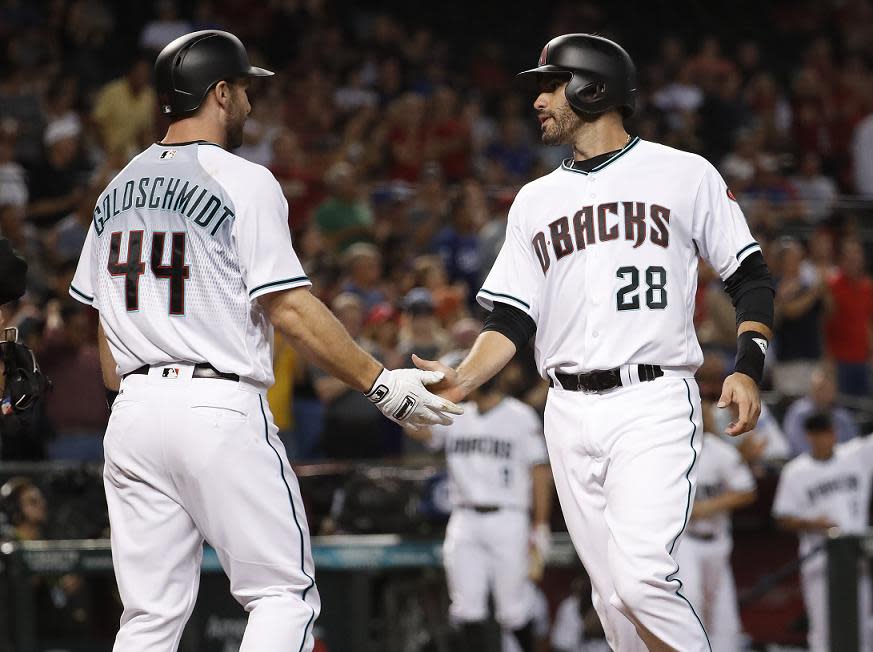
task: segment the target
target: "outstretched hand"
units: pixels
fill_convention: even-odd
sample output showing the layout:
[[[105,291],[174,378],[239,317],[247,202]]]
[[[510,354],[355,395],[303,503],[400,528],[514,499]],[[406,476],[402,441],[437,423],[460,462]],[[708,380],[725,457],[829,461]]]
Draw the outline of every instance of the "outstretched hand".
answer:
[[[399,369],[391,370],[383,369],[366,396],[372,402],[390,419],[414,431],[434,425],[448,425],[452,423],[451,415],[463,414],[463,409],[443,397],[432,394],[426,387],[438,383],[443,377],[443,373],[436,371],[424,371],[417,369]]]
[[[455,403],[462,401],[466,398],[467,392],[459,386],[457,372],[449,367],[437,361],[425,360],[414,354],[412,354],[412,360],[416,367],[422,370],[442,373],[442,380],[429,386],[429,390],[434,393]]]
[[[725,431],[729,436],[737,436],[754,429],[761,411],[761,406],[758,386],[753,379],[744,373],[734,372],[724,380],[722,393],[717,404],[718,408],[726,408],[733,404],[737,405],[737,419],[729,424]]]

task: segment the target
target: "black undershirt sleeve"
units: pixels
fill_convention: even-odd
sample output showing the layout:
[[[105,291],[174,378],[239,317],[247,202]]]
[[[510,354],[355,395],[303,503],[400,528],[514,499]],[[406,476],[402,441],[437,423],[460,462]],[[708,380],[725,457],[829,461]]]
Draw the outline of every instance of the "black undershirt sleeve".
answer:
[[[763,257],[760,252],[755,252],[743,260],[739,268],[729,277],[724,282],[724,289],[730,296],[736,311],[736,320],[738,325],[744,321],[756,321],[764,324],[772,329],[774,321],[774,307],[775,285]]]
[[[495,301],[492,310],[486,319],[482,332],[491,331],[499,332],[512,341],[518,351],[522,350],[536,331],[536,325],[532,318],[523,311],[511,305]]]

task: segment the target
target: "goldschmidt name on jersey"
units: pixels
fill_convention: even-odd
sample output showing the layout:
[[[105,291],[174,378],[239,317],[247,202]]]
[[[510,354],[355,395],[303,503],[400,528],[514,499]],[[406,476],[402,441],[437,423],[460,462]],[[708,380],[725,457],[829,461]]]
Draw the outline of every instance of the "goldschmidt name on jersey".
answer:
[[[154,177],[144,176],[136,180],[130,179],[121,188],[112,184],[98,201],[93,213],[93,219],[95,230],[98,236],[102,235],[106,222],[131,208],[169,211],[180,214],[189,219],[193,219],[193,223],[205,229],[212,225],[210,234],[214,235],[227,218],[234,216],[234,210],[224,203],[223,199],[208,189],[187,179],[158,176]]]

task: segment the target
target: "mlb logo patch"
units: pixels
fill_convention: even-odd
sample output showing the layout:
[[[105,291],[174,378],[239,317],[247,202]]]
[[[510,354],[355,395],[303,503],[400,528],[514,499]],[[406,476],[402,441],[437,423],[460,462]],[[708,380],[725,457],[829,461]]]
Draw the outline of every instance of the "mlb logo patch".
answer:
[[[173,159],[176,154],[176,150],[174,149],[169,149],[171,150],[166,150],[161,153],[160,158],[162,160]]]
[[[179,368],[167,367],[162,369],[162,377],[165,378],[174,379],[178,378],[179,372]]]

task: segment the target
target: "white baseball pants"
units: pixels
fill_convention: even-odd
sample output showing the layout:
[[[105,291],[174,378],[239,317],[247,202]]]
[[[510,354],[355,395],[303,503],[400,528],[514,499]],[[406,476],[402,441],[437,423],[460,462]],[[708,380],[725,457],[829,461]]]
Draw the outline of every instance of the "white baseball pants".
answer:
[[[496,621],[503,627],[512,630],[522,627],[533,617],[535,597],[534,588],[529,577],[529,515],[521,510],[504,509],[491,513],[481,514],[469,509],[455,508],[452,513],[447,528],[443,551],[450,602],[450,615],[455,621],[470,622],[485,620],[488,616],[488,595],[493,595]]]
[[[110,518],[113,563],[124,608],[114,652],[172,652],[177,649],[184,627],[197,599],[203,540],[213,546],[230,581],[230,591],[250,615],[240,650],[244,652],[310,652],[314,644],[312,629],[321,605],[315,583],[308,528],[296,478],[290,468],[263,392],[243,382],[191,377],[192,368],[173,364],[179,371],[162,378],[161,369],[152,369],[149,375],[130,375],[122,381],[122,391],[114,404],[104,443],[105,456],[104,481]]]
[[[594,395],[551,388],[545,412],[545,434],[558,496],[571,538],[592,582],[594,604],[611,647],[620,652],[653,651],[712,652],[700,618],[683,593],[680,570],[674,556],[691,511],[696,483],[695,465],[702,441],[699,392],[689,371],[689,377],[664,377]]]
[[[695,608],[706,626],[713,650],[717,652],[736,652],[742,648],[742,630],[736,594],[736,587],[731,564],[732,542],[730,538],[722,537],[707,541],[696,538],[687,533],[683,537],[677,558],[681,568],[684,594]]]

